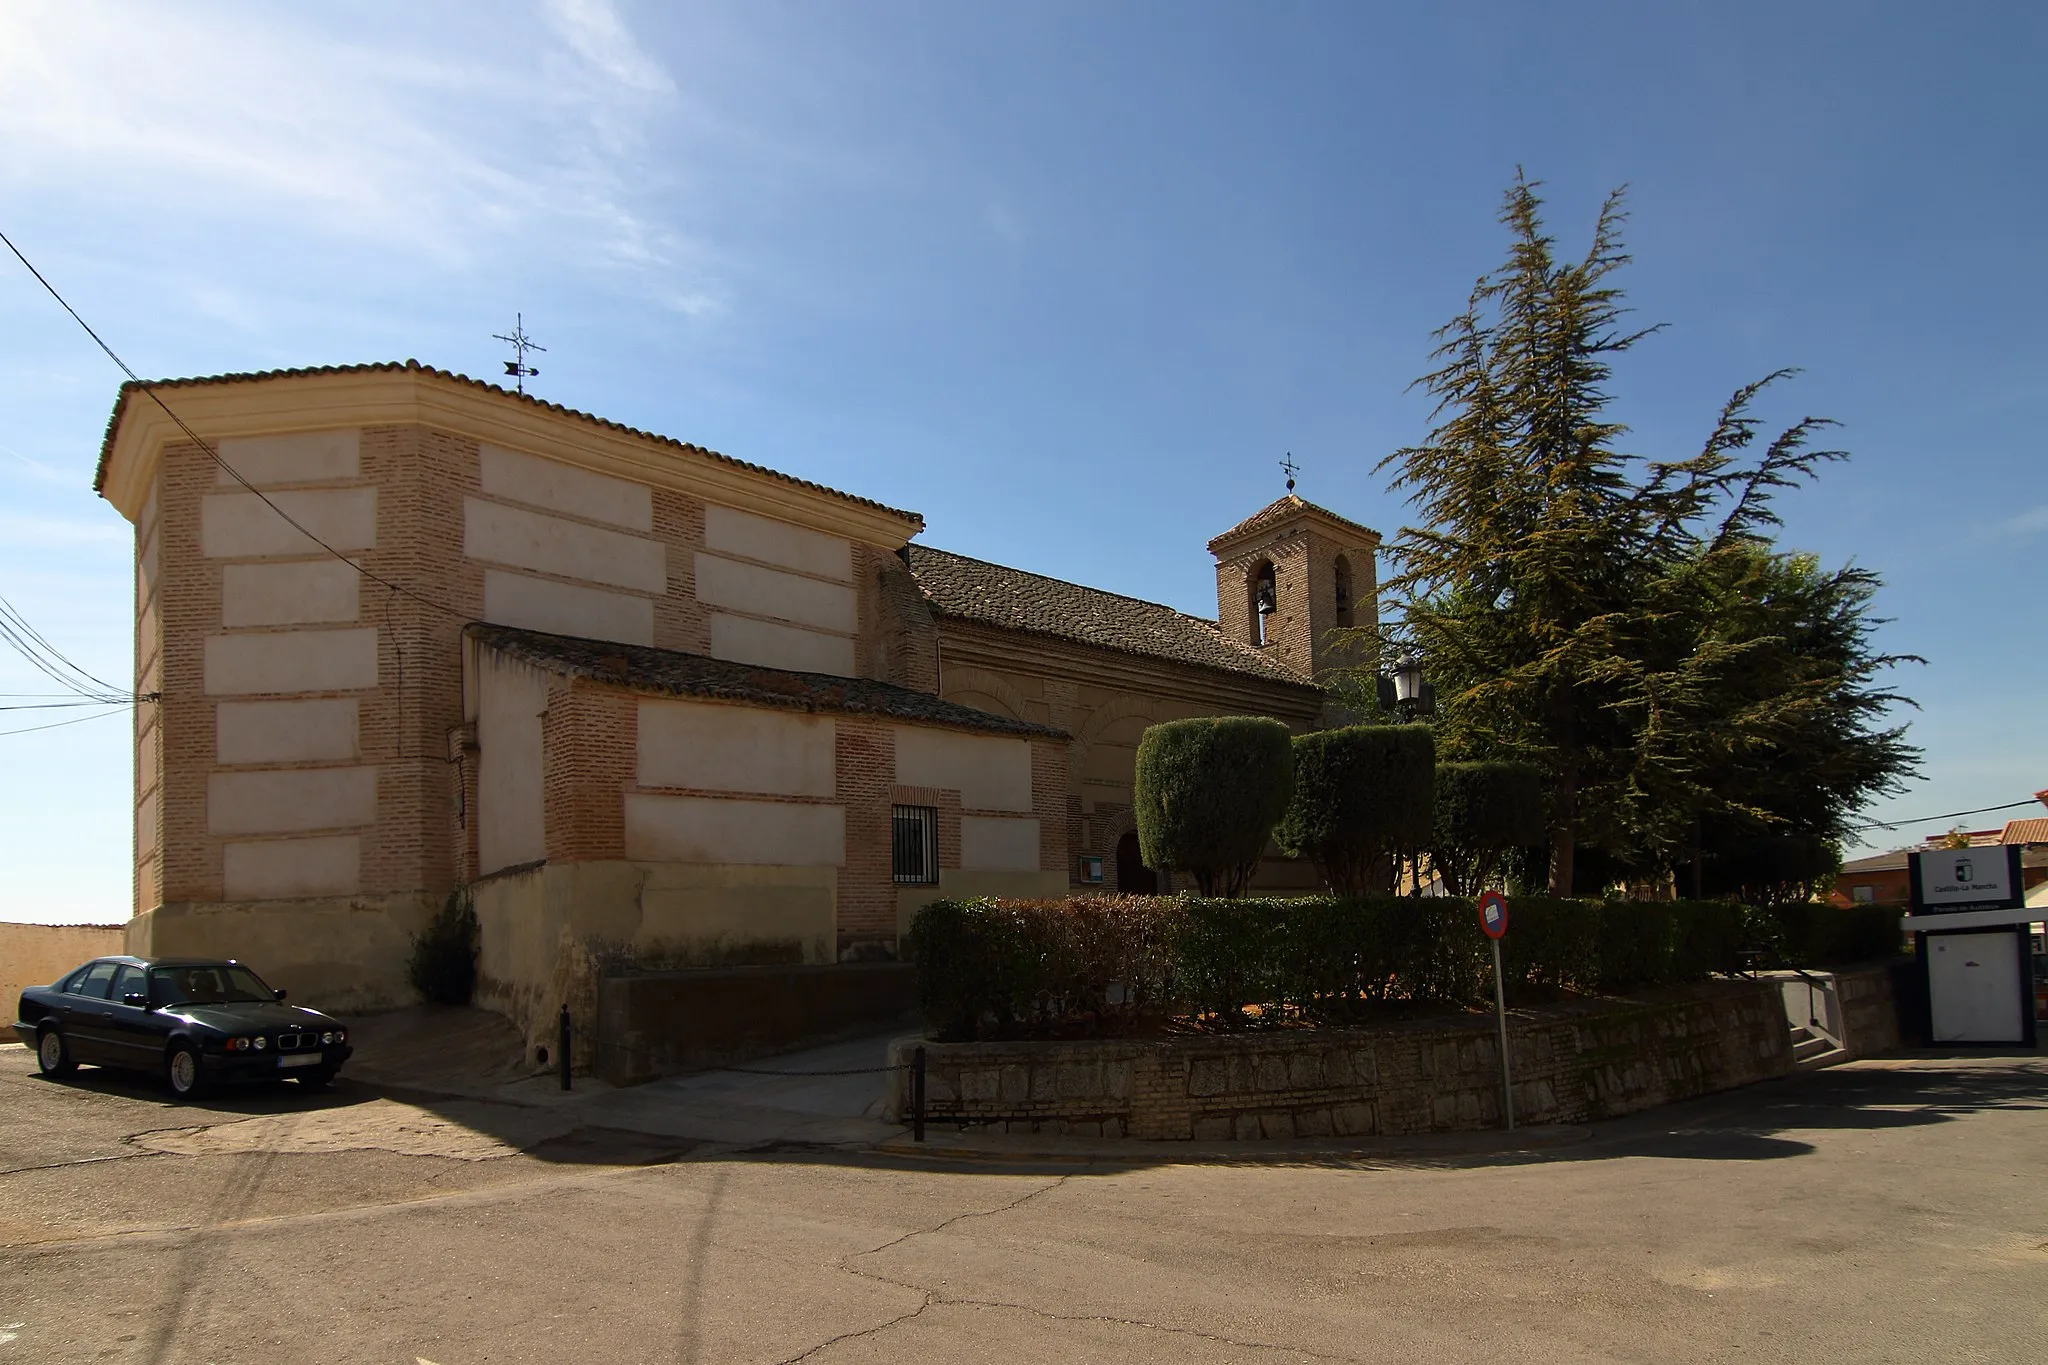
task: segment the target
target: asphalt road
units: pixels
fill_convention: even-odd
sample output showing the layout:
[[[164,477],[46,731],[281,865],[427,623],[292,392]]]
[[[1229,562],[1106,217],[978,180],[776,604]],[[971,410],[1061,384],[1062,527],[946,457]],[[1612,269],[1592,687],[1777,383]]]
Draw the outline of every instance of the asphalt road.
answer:
[[[1138,1164],[921,1165],[860,1152],[770,1143],[751,1150],[579,1126],[561,1114],[482,1101],[411,1100],[346,1083],[322,1098],[285,1089],[181,1108],[150,1084],[86,1070],[64,1084],[39,1080],[25,1050],[0,1048],[0,1361],[69,1362],[857,1362],[1704,1361],[2037,1361],[2048,1357],[2048,1059],[2038,1055],[1860,1063],[1599,1126],[1580,1141],[1519,1152],[1423,1143],[1366,1153],[1169,1164],[1172,1150],[1140,1145]]]

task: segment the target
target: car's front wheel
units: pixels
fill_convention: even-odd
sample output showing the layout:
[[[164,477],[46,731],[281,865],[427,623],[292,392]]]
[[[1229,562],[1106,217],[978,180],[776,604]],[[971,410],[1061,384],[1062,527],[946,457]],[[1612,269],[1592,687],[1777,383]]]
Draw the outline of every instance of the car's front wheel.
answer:
[[[75,1071],[78,1062],[71,1057],[66,1040],[55,1025],[44,1028],[38,1037],[37,1054],[38,1068],[43,1075],[52,1077],[66,1075]]]
[[[165,1075],[167,1085],[176,1098],[183,1100],[198,1096],[202,1087],[202,1078],[197,1050],[190,1044],[181,1042],[173,1046],[166,1056]]]

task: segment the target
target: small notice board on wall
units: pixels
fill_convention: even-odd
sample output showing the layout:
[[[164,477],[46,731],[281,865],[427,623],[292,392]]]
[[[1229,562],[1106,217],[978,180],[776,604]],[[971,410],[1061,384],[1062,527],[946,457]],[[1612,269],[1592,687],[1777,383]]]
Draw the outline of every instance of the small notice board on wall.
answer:
[[[1928,1035],[1933,1043],[2034,1045],[2036,1040],[2028,923],[2038,912],[2024,907],[2021,846],[2015,844],[1918,851],[1908,854],[1911,913],[1901,924],[1913,932],[1929,1008]]]

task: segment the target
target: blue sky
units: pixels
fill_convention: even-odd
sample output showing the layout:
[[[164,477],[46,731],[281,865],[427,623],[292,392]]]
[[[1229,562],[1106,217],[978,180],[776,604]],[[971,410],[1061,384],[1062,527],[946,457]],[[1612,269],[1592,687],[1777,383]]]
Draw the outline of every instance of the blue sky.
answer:
[[[1880,571],[1886,646],[1931,660],[1901,673],[1927,775],[1871,818],[1898,818],[2022,800],[2048,780],[2041,693],[2048,489],[2036,421],[2048,356],[2042,160],[2048,13],[2014,5],[1031,4],[542,4],[314,7],[73,4],[0,8],[0,224],[138,370],[150,377],[408,357],[489,377],[515,309],[547,350],[535,389],[545,397],[924,512],[929,543],[1214,614],[1207,538],[1278,495],[1283,452],[1301,461],[1303,494],[1392,535],[1404,518],[1373,464],[1426,429],[1427,403],[1407,386],[1425,368],[1430,336],[1503,251],[1494,211],[1518,163],[1546,183],[1552,230],[1576,251],[1606,190],[1630,185],[1633,306],[1670,328],[1627,359],[1614,385],[1641,454],[1690,452],[1733,387],[1783,364],[1805,368],[1766,405],[1771,419],[1831,415],[1855,459],[1784,502],[1786,544]],[[129,676],[130,528],[89,487],[118,374],[9,258],[0,262],[0,591],[82,665]],[[0,739],[0,917],[117,920],[128,909],[128,749],[119,719]],[[13,658],[0,658],[0,692],[47,690]]]

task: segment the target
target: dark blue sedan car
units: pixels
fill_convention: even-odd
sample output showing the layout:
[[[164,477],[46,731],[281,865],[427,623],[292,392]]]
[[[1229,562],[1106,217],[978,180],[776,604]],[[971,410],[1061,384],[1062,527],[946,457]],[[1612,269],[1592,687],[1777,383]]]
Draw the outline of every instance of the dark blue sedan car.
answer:
[[[188,1098],[214,1083],[291,1079],[312,1090],[328,1085],[351,1053],[344,1025],[319,1011],[284,1004],[285,991],[271,989],[250,968],[233,960],[117,957],[89,961],[53,985],[22,991],[14,1027],[22,1042],[35,1050],[40,1069],[47,1077],[67,1074],[81,1063],[160,1074],[176,1097]]]

